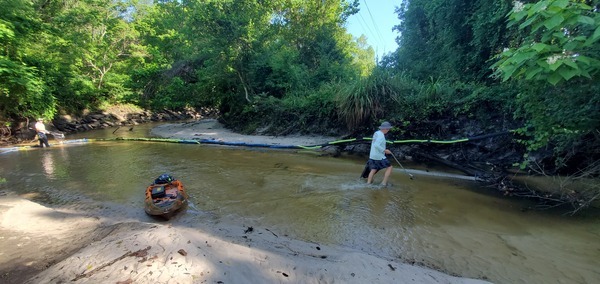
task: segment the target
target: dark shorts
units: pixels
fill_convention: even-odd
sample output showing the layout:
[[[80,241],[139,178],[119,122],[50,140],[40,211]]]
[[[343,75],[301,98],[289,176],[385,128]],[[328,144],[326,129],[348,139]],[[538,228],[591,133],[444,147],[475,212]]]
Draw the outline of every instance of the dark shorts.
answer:
[[[375,160],[369,159],[367,163],[368,166],[370,170],[379,170],[387,168],[391,166],[390,162],[386,159],[380,160]]]

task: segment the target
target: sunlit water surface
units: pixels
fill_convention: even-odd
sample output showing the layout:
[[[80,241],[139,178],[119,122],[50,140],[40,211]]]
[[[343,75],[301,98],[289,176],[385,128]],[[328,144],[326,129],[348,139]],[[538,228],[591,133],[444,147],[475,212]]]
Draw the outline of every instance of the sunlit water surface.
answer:
[[[307,152],[151,142],[104,141],[78,144],[60,145],[46,149],[34,149],[0,155],[0,177],[7,179],[1,189],[14,191],[50,207],[68,206],[81,209],[111,211],[115,218],[160,222],[143,214],[143,193],[146,186],[162,173],[170,173],[183,182],[191,196],[191,207],[169,222],[185,224],[201,223],[207,219],[237,220],[240,224],[266,228],[277,233],[312,242],[345,246],[390,259],[398,259],[439,269],[451,274],[486,279],[496,283],[600,283],[600,216],[593,210],[576,217],[565,216],[559,212],[522,211],[528,204],[496,195],[482,185],[473,181],[419,174],[415,170],[413,179],[400,169],[395,169],[390,188],[368,187],[359,177],[365,159],[356,157],[323,157]],[[113,134],[114,129],[71,135],[66,138],[148,137],[150,125],[142,125],[131,130],[122,128]],[[404,164],[409,170],[415,166]]]

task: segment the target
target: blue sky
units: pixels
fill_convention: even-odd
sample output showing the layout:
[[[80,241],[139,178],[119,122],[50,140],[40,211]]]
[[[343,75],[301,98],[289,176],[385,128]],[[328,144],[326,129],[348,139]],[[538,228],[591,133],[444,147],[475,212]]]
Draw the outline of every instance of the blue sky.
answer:
[[[400,22],[394,12],[396,7],[401,5],[402,0],[359,0],[360,4],[360,13],[349,17],[347,25],[348,32],[358,38],[362,33],[367,37],[367,41],[374,49],[377,57],[381,59],[383,55],[392,52],[396,50],[397,46],[395,39],[399,34],[391,29]]]

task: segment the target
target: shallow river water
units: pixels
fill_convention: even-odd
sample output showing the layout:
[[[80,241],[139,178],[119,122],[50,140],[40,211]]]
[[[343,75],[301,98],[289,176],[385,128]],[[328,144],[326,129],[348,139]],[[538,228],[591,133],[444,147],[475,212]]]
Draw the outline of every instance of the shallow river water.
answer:
[[[600,283],[600,214],[593,209],[573,217],[554,211],[521,210],[530,204],[497,195],[478,182],[435,175],[421,171],[410,171],[415,177],[412,181],[404,171],[395,168],[390,181],[394,184],[389,188],[368,187],[358,178],[366,160],[349,156],[334,158],[299,151],[148,142],[120,141],[104,141],[61,145],[49,148],[0,154],[0,178],[5,178],[10,190],[50,207],[69,206],[87,210],[96,210],[90,204],[98,204],[113,211],[115,216],[157,223],[143,213],[143,193],[146,186],[162,173],[169,173],[183,182],[191,196],[191,206],[170,222],[194,223],[209,218],[221,218],[260,227],[306,241],[350,247],[389,259],[398,259],[435,268],[454,275],[486,279],[495,283]],[[146,137],[150,125],[136,127],[133,132],[122,128],[112,135],[113,129],[79,134],[66,139],[125,136]],[[405,168],[412,170],[419,166],[403,163]]]

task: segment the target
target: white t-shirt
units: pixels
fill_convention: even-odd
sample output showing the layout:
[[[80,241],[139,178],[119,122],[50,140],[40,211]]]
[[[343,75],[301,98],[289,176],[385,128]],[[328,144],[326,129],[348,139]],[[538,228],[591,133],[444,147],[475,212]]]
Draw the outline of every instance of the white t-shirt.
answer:
[[[386,158],[385,156],[386,142],[385,135],[379,130],[374,133],[371,145],[370,154],[369,158],[373,160],[382,160]]]

